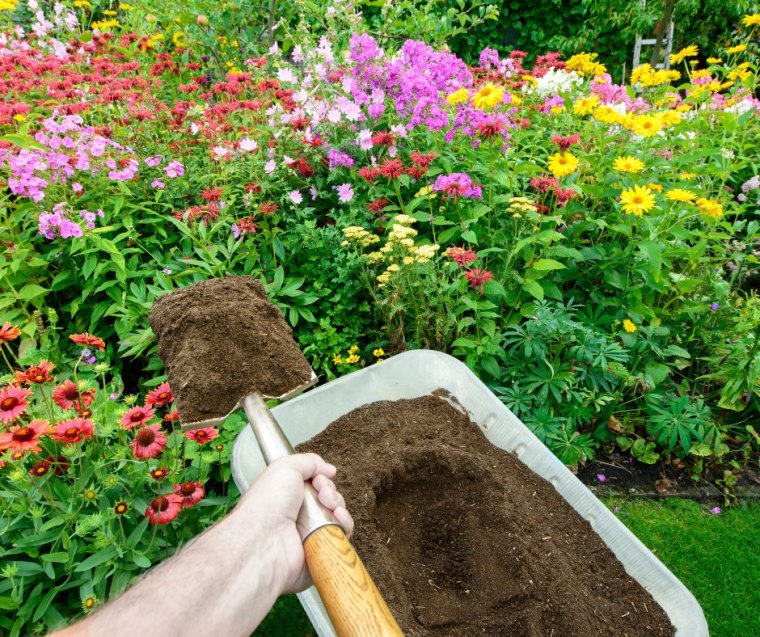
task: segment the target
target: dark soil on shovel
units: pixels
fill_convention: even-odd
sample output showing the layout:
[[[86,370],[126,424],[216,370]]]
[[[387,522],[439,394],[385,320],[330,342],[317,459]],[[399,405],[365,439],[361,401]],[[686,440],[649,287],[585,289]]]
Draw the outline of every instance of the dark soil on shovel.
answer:
[[[467,636],[479,634],[515,637],[634,637],[673,636],[674,630],[666,614],[646,591],[626,573],[622,565],[591,528],[547,482],[533,473],[512,455],[492,445],[470,419],[441,398],[428,396],[416,399],[374,403],[355,410],[331,424],[323,433],[299,447],[299,451],[316,451],[339,468],[336,481],[357,524],[352,541],[407,636]]]
[[[235,276],[205,281],[164,295],[154,303],[149,318],[152,327],[158,338],[158,352],[166,366],[170,385],[174,389],[181,420],[186,423],[227,415],[241,398],[257,391],[263,395],[277,397],[310,380],[311,368],[293,339],[291,330],[278,309],[268,301],[263,285],[251,278]]]

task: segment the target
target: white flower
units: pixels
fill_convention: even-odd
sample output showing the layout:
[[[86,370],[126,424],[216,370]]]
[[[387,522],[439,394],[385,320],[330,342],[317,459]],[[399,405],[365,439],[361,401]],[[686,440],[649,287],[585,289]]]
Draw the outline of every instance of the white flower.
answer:
[[[259,147],[256,141],[247,137],[240,140],[239,146],[241,150],[251,152],[249,151],[254,151]]]
[[[229,149],[223,146],[216,146],[212,149],[216,159],[222,159],[228,155],[230,151]]]
[[[303,202],[303,197],[299,191],[298,190],[294,190],[289,193],[289,197],[292,202],[297,205]]]
[[[288,68],[283,68],[278,71],[277,77],[280,82],[289,83],[293,83],[297,82],[297,79],[293,72]]]
[[[264,165],[264,169],[265,171],[268,175],[272,175],[275,171],[276,167],[276,163],[275,160],[270,160]]]

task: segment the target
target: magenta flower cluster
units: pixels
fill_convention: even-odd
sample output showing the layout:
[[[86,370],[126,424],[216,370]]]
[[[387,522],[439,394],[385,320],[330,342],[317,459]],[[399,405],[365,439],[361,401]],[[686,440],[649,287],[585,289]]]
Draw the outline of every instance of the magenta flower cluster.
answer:
[[[474,199],[482,199],[482,191],[481,187],[473,182],[470,176],[465,173],[453,173],[449,175],[439,175],[436,180],[432,188],[433,191],[443,192],[447,196],[456,200],[460,197]]]

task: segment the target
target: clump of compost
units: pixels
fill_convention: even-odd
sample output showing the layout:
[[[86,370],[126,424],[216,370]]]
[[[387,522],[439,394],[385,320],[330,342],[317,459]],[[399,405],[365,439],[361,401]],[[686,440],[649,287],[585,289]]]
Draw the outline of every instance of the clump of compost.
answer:
[[[249,277],[235,276],[209,280],[163,295],[154,304],[148,317],[158,340],[158,353],[166,365],[169,381],[176,395],[181,420],[187,423],[227,415],[241,397],[256,392],[275,398],[309,381],[311,377],[310,366],[293,339],[291,330],[279,310],[269,302],[262,284]]]
[[[469,418],[440,397],[428,396],[411,400],[383,401],[360,407],[332,423],[324,432],[299,447],[299,451],[318,452],[339,468],[336,483],[357,523],[353,543],[407,636],[449,637],[478,634],[517,637],[634,637],[673,636],[674,630],[666,614],[646,591],[626,573],[622,565],[585,521],[554,489],[511,454],[492,445]]]

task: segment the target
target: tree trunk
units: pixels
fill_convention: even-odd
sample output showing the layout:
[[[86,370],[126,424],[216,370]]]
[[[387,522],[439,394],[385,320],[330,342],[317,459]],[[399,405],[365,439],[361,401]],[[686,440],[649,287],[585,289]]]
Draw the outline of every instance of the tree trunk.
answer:
[[[662,17],[654,28],[654,32],[656,40],[650,61],[650,66],[655,67],[664,58],[663,51],[663,44],[669,33],[670,24],[673,16],[676,0],[665,0],[664,10]]]

